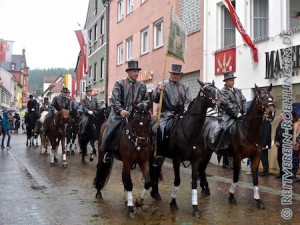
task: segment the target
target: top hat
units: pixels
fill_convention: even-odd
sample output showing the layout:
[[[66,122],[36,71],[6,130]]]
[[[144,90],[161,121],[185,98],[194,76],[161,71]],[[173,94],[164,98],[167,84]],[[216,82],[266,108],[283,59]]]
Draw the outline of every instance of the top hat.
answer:
[[[87,92],[92,91],[92,90],[91,86],[87,86],[85,92]]]
[[[236,78],[233,73],[234,72],[228,72],[224,73],[224,80],[222,81],[225,81],[229,79],[233,79]]]
[[[70,92],[69,91],[67,87],[62,87],[61,92],[66,93]]]
[[[183,65],[173,64],[172,63],[171,69],[172,70],[168,72],[175,74],[183,74],[183,72],[181,72],[182,66]]]
[[[139,70],[140,72],[141,68],[139,68],[138,63],[138,61],[129,61],[128,64],[128,68],[125,70],[126,72],[130,70]]]

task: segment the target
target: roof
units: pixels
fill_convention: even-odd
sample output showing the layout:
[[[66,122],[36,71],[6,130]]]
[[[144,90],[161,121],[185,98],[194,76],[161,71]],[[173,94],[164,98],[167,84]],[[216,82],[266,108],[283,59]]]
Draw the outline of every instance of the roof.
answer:
[[[1,62],[1,67],[7,71],[12,71],[11,65],[11,64],[15,64],[15,69],[13,71],[21,71],[21,69],[24,68],[25,64],[22,68],[22,58],[24,56],[20,55],[12,55],[12,61],[10,62]]]
[[[44,76],[44,83],[54,83],[57,79],[57,77],[55,76]]]

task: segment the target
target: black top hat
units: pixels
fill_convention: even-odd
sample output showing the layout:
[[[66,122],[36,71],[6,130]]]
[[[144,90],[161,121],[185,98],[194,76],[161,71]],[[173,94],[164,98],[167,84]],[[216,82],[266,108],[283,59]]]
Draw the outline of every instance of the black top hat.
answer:
[[[138,61],[129,61],[128,64],[128,68],[125,70],[126,72],[130,70],[141,70],[141,68],[139,68],[138,63]]]
[[[236,78],[233,73],[234,72],[228,72],[224,73],[224,80],[222,81],[225,81],[229,79],[233,79]]]
[[[183,74],[183,72],[181,72],[182,66],[183,65],[173,64],[172,63],[171,69],[172,70],[168,72],[172,73],[177,74]]]
[[[92,91],[92,90],[91,86],[87,86],[85,92]]]
[[[68,91],[69,91],[67,87],[62,87],[61,92],[68,93]]]

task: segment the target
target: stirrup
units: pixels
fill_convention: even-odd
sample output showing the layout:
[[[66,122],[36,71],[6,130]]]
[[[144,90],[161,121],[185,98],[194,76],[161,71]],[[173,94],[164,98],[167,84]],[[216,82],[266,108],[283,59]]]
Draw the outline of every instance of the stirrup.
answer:
[[[103,158],[103,163],[110,164],[112,163],[112,157],[109,152],[106,152]]]

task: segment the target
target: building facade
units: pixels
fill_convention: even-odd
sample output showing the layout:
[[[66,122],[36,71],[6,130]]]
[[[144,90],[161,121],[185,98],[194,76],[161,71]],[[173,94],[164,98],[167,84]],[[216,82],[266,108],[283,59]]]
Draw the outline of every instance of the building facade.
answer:
[[[223,83],[223,73],[226,71],[234,71],[236,76],[235,87],[241,88],[243,93],[248,101],[253,99],[254,95],[254,86],[265,87],[273,85],[272,93],[276,105],[277,115],[282,111],[283,90],[282,85],[287,82],[292,84],[293,93],[291,93],[292,102],[300,102],[300,57],[299,53],[300,41],[300,17],[297,19],[297,13],[300,12],[300,1],[296,0],[255,0],[231,1],[242,24],[246,32],[252,39],[258,51],[258,62],[254,63],[251,48],[244,41],[241,35],[235,28],[231,20],[229,12],[221,0],[206,0],[204,12],[204,45],[203,58],[205,58],[204,69],[204,80],[208,81],[215,80],[217,86],[222,89]],[[290,48],[293,62],[293,70],[292,77],[288,80],[283,78],[284,48]],[[276,152],[277,152],[274,146],[269,155],[270,167],[273,168],[277,167]],[[278,117],[272,122],[272,137],[274,137],[275,130],[278,123]]]

